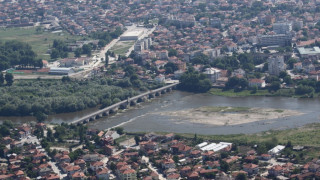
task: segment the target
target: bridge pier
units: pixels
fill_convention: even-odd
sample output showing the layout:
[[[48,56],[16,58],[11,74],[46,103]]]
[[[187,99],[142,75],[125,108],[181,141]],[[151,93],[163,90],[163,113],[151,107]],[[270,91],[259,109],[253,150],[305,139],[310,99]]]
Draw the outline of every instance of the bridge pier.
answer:
[[[103,114],[101,113],[97,115],[96,115],[95,119],[98,119],[103,117]]]
[[[136,105],[138,100],[133,100],[130,102],[130,106],[135,106]]]
[[[149,93],[149,99],[151,99],[155,97],[155,93],[151,93],[150,95]]]
[[[129,103],[125,102],[127,103],[124,103],[120,105],[120,109],[127,109],[129,105]]]
[[[142,97],[141,97],[137,99],[137,103],[144,102],[148,99],[148,96],[144,96]]]
[[[155,96],[161,96],[161,92],[157,92],[156,91]]]
[[[107,112],[103,112],[102,115],[104,116],[108,116],[109,114],[108,110]]]
[[[118,111],[118,107],[114,108],[109,111],[109,114],[112,114],[117,112]]]
[[[166,90],[162,90],[161,93],[161,94],[165,94],[166,92]]]
[[[84,119],[83,124],[85,124],[89,123],[89,120],[85,120]]]
[[[172,88],[169,88],[165,91],[170,92],[172,91]]]

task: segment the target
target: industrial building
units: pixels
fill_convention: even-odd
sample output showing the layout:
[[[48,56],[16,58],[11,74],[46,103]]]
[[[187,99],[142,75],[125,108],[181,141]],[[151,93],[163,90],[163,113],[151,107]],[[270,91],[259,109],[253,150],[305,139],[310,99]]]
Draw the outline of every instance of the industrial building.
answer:
[[[137,40],[143,35],[144,31],[143,29],[138,29],[140,30],[136,30],[127,32],[120,36],[120,41],[130,41],[135,40],[133,41]]]
[[[277,146],[268,151],[268,155],[269,154],[273,156],[274,156],[278,155],[284,148],[285,150],[285,146],[281,145],[277,145]]]
[[[316,60],[320,58],[320,49],[319,47],[307,48],[301,47],[296,49],[298,50],[298,51],[302,59],[303,58],[308,58]]]
[[[225,142],[221,142],[217,144],[216,143],[212,143],[201,148],[199,148],[203,151],[212,151],[216,152],[226,149],[226,150],[230,150],[232,146],[232,143]]]
[[[70,68],[50,68],[49,73],[49,74],[54,75],[68,75],[74,73],[74,70]]]

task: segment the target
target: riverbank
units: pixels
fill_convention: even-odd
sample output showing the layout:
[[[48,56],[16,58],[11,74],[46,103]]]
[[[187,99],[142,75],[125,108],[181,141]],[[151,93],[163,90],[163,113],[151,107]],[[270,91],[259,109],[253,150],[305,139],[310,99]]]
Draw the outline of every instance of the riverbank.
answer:
[[[294,116],[302,115],[304,113],[297,111],[285,109],[261,108],[237,107],[210,106],[202,106],[204,107],[188,109],[176,111],[168,111],[159,113],[155,113],[163,116],[182,117],[186,117],[187,120],[192,123],[196,123],[208,125],[223,126],[234,125],[238,125],[260,121],[265,120],[284,118]]]
[[[297,128],[290,129],[284,130],[272,130],[259,133],[249,134],[245,134],[223,135],[205,135],[197,134],[197,138],[203,138],[203,140],[220,141],[232,142],[245,143],[259,143],[269,141],[273,138],[276,138],[280,144],[285,144],[289,141],[291,141],[292,145],[296,145],[316,147],[320,147],[320,140],[319,142],[320,134],[320,123],[314,123],[310,124]],[[187,138],[193,138],[195,134],[183,133],[177,133],[177,134]]]
[[[245,90],[238,92],[234,92],[234,90],[233,89],[224,91],[226,90],[215,88],[213,88],[209,90],[209,93],[213,95],[231,97],[238,97],[257,96],[264,96],[269,97],[276,96],[287,97],[302,98],[306,98],[306,96],[302,95],[296,95],[294,91],[294,89],[281,89],[276,92],[274,92],[272,93],[267,90],[258,90],[254,93],[253,94],[251,90]],[[314,96],[312,97],[319,97],[320,95],[319,93],[314,93]]]

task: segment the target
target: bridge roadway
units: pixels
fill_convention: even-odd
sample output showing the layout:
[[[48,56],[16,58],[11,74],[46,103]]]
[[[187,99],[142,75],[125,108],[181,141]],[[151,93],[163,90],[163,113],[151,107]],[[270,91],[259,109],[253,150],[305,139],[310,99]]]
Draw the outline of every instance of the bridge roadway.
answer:
[[[132,106],[138,104],[136,103],[142,102],[148,99],[154,98],[155,96],[159,96],[162,94],[166,94],[164,93],[169,92],[176,87],[179,83],[174,83],[157,89],[146,92],[119,102],[103,109],[97,111],[73,121],[68,124],[74,124],[87,123],[96,119],[100,118],[104,116],[108,116],[109,114],[116,113],[119,108],[124,109],[128,108],[128,106]]]

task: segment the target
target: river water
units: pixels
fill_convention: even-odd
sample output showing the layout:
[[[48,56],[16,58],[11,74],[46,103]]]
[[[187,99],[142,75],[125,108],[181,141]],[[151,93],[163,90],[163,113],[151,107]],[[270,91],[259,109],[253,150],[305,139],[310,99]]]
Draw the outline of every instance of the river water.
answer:
[[[281,97],[231,97],[215,96],[207,94],[196,94],[178,91],[172,91],[174,92],[163,95],[159,98],[152,99],[151,101],[142,103],[129,109],[118,113],[110,117],[105,117],[89,123],[90,127],[102,130],[119,125],[124,127],[125,131],[132,132],[171,132],[186,133],[209,134],[224,134],[253,133],[271,130],[276,130],[299,127],[311,123],[320,122],[320,99],[304,99]],[[183,110],[193,108],[198,108],[204,106],[230,106],[267,108],[284,109],[289,109],[299,111],[305,113],[302,115],[289,117],[248,123],[239,125],[231,125],[219,126],[193,123],[187,120],[187,117],[176,117],[161,115],[157,114],[160,112]],[[46,122],[53,123],[69,122],[83,116],[88,113],[95,111],[97,108],[87,109],[87,110],[75,113],[69,113],[50,116]],[[23,122],[32,120],[32,117],[0,117],[0,120],[9,119],[14,121]]]

